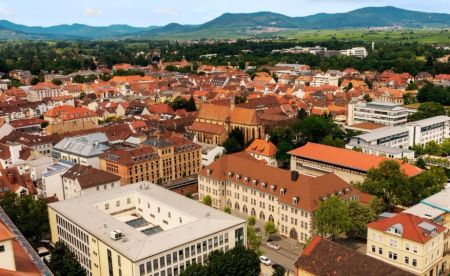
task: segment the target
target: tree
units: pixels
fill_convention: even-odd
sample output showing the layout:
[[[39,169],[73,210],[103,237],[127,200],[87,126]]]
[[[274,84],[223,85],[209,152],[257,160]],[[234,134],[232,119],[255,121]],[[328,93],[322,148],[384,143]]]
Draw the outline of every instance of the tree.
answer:
[[[344,202],[341,201],[339,197],[335,196],[331,196],[331,197],[321,202],[319,207],[316,212],[315,217],[315,223],[318,233],[322,235],[331,235],[333,241],[339,234],[348,230],[351,224],[351,219],[350,219],[347,207]]]
[[[330,116],[327,115],[323,116],[310,116],[300,121],[299,120],[293,124],[292,128],[295,133],[299,134],[301,139],[301,143],[311,142],[320,143],[327,135],[331,135],[334,139],[338,138],[341,139],[344,137],[344,133],[339,127],[332,119]]]
[[[52,83],[56,85],[61,85],[62,83],[62,81],[58,79],[54,79],[53,78]]]
[[[280,161],[287,161],[290,159],[290,155],[287,153],[294,148],[292,144],[286,141],[280,141],[277,146],[276,159]]]
[[[32,196],[28,195],[20,197],[16,194],[8,191],[0,201],[0,206],[4,209],[6,213],[16,225],[22,233],[33,246],[37,247],[44,234],[49,231],[49,227],[46,203],[42,199],[34,200]]]
[[[229,206],[225,206],[224,211],[226,213],[231,214],[231,207]]]
[[[275,225],[272,221],[266,221],[264,224],[264,229],[265,235],[269,237],[269,238],[278,231],[277,227]]]
[[[357,201],[350,201],[348,205],[348,212],[350,219],[351,223],[349,227],[346,232],[347,236],[351,237],[355,237],[366,238],[367,236],[367,224],[371,222],[375,219],[375,216],[370,208],[366,206],[361,204]]]
[[[188,102],[189,101],[180,96],[178,96],[171,102],[169,104],[174,110],[185,109],[187,110]],[[195,101],[194,104],[195,106]]]
[[[249,218],[248,216],[247,223],[248,225],[253,227],[256,223],[256,221],[255,217],[251,216]]]
[[[213,251],[208,258],[208,263],[203,265],[198,264],[189,266],[184,272],[179,275],[184,276],[235,276],[258,276],[260,272],[260,262],[257,254],[252,250],[241,246],[237,246],[227,252],[217,251]]]
[[[77,261],[73,253],[69,251],[66,245],[62,242],[57,242],[52,250],[49,265],[50,270],[51,269],[55,276],[79,276],[86,275],[86,271],[82,267]]]
[[[387,211],[387,207],[384,203],[383,200],[375,196],[371,201],[369,205],[369,207],[372,211],[374,215],[378,215],[382,213]]]
[[[418,167],[422,169],[425,169],[426,167],[426,163],[424,159],[422,158],[418,158],[415,164]]]
[[[372,100],[369,94],[364,94],[363,99],[365,102],[372,102]]]
[[[272,275],[273,276],[285,276],[286,274],[286,269],[282,266],[277,266],[274,271]]]
[[[260,247],[262,242],[261,237],[257,235],[253,226],[249,225],[247,227],[247,238],[248,248],[252,249],[254,251],[259,255],[260,251]]]
[[[211,196],[207,195],[203,197],[202,203],[206,205],[211,206],[212,204],[212,200]]]
[[[446,112],[444,108],[440,103],[432,102],[427,102],[420,104],[420,105],[417,112],[413,114],[412,114],[408,117],[408,121],[415,121],[446,114]]]
[[[301,120],[307,117],[308,115],[308,114],[304,108],[302,108],[298,110],[297,114],[297,118]]]
[[[191,96],[187,103],[186,107],[186,111],[191,112],[196,111],[197,109],[194,98]]]
[[[403,101],[405,105],[407,105],[417,103],[417,98],[411,93],[405,93],[403,96]]]
[[[407,91],[418,90],[418,87],[416,83],[412,81],[410,81],[407,86],[405,90]]]
[[[234,138],[229,138],[224,142],[223,146],[225,149],[226,153],[230,154],[233,153],[238,152],[243,150],[243,146]]]
[[[445,188],[447,181],[447,177],[445,172],[443,168],[437,167],[431,167],[431,168],[412,178],[410,182],[409,187],[411,195],[409,202],[405,202],[404,205],[411,206],[420,202],[421,200],[441,191]]]
[[[385,160],[377,168],[373,168],[369,170],[364,181],[355,185],[357,189],[375,196],[381,199],[388,210],[392,210],[395,205],[404,203],[410,201],[411,196],[409,188],[409,183],[408,178],[400,168],[400,162],[393,160]]]

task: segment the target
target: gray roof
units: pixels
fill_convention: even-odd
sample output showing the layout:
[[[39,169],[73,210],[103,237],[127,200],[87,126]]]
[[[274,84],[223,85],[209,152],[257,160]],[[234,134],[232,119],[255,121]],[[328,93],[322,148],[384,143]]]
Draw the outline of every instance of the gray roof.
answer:
[[[140,182],[115,189],[106,190],[73,199],[48,204],[53,209],[78,225],[91,234],[95,236],[134,262],[141,260],[190,242],[244,223],[246,221],[210,207],[149,182]],[[167,208],[182,217],[184,223],[149,236],[99,209],[95,205],[125,197],[134,196],[163,208]],[[115,241],[109,237],[112,230],[121,230],[125,238]]]
[[[74,154],[86,157],[92,157],[97,156],[101,154],[109,148],[108,143],[108,139],[105,133],[91,133],[93,134],[82,135],[84,136],[69,137],[65,138],[53,147],[53,150]]]
[[[361,149],[365,149],[392,154],[410,153],[414,152],[412,150],[399,148],[393,147],[384,146],[380,145],[363,145],[357,144],[354,140],[349,142],[348,145],[361,148]]]
[[[409,123],[411,125],[416,125],[422,127],[423,127],[435,124],[440,123],[446,122],[450,120],[450,117],[443,115],[439,115],[441,116],[437,116],[421,120]]]
[[[365,141],[371,141],[383,138],[389,136],[396,135],[405,132],[409,131],[407,127],[404,125],[400,126],[391,127],[389,126],[377,129],[370,132],[355,136],[355,138],[358,138]]]
[[[448,187],[442,191],[431,196],[421,201],[421,203],[428,205],[446,212],[450,212],[450,187]]]
[[[52,165],[47,168],[45,173],[43,173],[43,177],[48,177],[55,174],[69,169],[76,164],[74,163],[66,160],[62,160]]]
[[[428,219],[435,219],[435,218],[440,216],[446,212],[443,211],[435,208],[428,205],[421,203],[419,203],[403,211],[403,213],[406,213],[414,215],[420,217]]]

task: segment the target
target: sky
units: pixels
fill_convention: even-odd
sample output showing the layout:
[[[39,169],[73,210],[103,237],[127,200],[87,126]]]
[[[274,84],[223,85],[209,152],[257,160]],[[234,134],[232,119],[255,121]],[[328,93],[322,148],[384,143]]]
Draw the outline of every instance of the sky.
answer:
[[[49,26],[53,25],[79,23],[97,26],[104,26],[114,24],[126,24],[134,26],[159,26],[174,22],[184,24],[200,24],[213,19],[226,12],[237,13],[244,13],[262,11],[270,11],[292,16],[304,16],[323,12],[330,13],[345,12],[355,9],[371,6],[395,6],[401,8],[421,11],[450,13],[449,0],[319,0],[0,0],[0,19],[6,19],[15,23],[33,26]]]

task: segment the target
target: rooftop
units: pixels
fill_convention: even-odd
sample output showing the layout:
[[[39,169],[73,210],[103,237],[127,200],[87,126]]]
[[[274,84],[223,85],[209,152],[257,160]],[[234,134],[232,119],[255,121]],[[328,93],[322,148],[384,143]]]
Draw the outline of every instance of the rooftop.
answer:
[[[65,138],[58,143],[53,147],[53,150],[68,152],[79,155],[88,157],[95,156],[102,154],[105,150],[109,148],[108,144],[108,140],[107,136],[103,133],[93,133],[85,135]]]
[[[249,153],[259,154],[265,156],[272,156],[276,155],[277,149],[277,148],[272,142],[264,140],[265,139],[255,139],[246,149],[245,151]]]
[[[385,157],[366,154],[351,150],[313,143],[310,142],[305,145],[288,152],[290,154],[299,157],[313,160],[325,163],[343,167],[364,172],[368,172],[370,169],[378,167],[383,161],[390,160],[395,160],[400,163],[400,167],[408,177],[412,177],[420,174],[422,170],[410,164],[400,160],[394,159],[390,159]]]
[[[68,178],[73,180],[77,180],[80,185],[82,189],[85,189],[113,182],[120,181],[120,176],[104,171],[94,168],[90,166],[86,166],[78,164],[76,164],[61,176],[64,178]]]
[[[450,187],[447,187],[447,188],[421,201],[421,203],[425,204],[438,209],[446,212],[450,212]]]
[[[140,182],[115,189],[107,190],[77,198],[49,204],[49,208],[53,209],[78,225],[91,234],[97,237],[103,242],[135,262],[203,237],[231,227],[245,223],[245,221],[237,218],[166,189],[148,182]],[[163,231],[148,235],[101,209],[105,202],[114,202],[118,199],[127,197],[133,198],[133,205],[137,206],[137,198],[141,201],[152,206],[158,206],[165,210],[170,210],[174,218],[180,217],[184,221],[174,227],[168,228],[161,225]],[[111,239],[110,233],[115,230],[121,230],[124,235],[123,239],[115,241]]]
[[[308,243],[303,252],[295,263],[295,266],[300,269],[305,270],[313,275],[337,275],[358,276],[362,275],[369,276],[387,275],[396,276],[400,276],[415,275],[387,263],[361,253],[320,237],[316,236]]]

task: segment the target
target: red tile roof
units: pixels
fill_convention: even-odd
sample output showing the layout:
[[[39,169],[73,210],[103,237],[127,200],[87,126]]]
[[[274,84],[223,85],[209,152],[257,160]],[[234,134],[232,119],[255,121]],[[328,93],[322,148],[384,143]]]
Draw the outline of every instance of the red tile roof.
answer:
[[[288,153],[292,155],[317,161],[340,166],[355,170],[366,172],[370,169],[378,167],[382,162],[390,159],[385,157],[366,154],[351,150],[313,143],[310,142],[305,145],[289,152]],[[400,160],[396,160],[401,164],[401,168],[406,175],[410,177],[420,174],[422,170],[412,165]]]
[[[385,232],[391,227],[395,225],[401,225],[403,229],[402,238],[417,242],[423,244],[427,242],[434,237],[425,232],[418,224],[425,222],[437,228],[435,232],[440,233],[446,230],[446,228],[440,225],[435,224],[430,220],[418,217],[411,214],[405,213],[401,213],[392,217],[373,222],[368,224],[368,228],[370,228]]]
[[[245,151],[249,153],[259,154],[261,155],[268,156],[272,156],[276,155],[277,149],[277,148],[272,142],[261,139],[255,139],[246,149]]]

